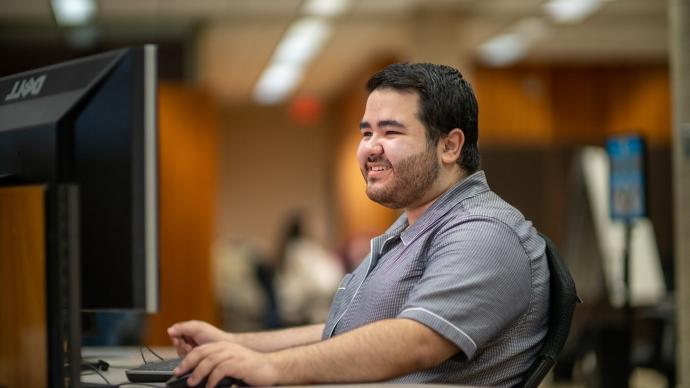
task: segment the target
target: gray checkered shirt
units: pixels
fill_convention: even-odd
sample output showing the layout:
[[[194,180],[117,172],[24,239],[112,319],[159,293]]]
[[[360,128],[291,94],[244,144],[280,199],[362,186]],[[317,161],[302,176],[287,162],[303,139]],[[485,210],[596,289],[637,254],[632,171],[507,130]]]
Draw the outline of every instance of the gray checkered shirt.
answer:
[[[549,274],[545,253],[545,244],[532,225],[521,213],[490,190],[483,172],[479,171],[464,179],[437,199],[417,221],[409,228],[405,213],[382,235],[371,240],[371,252],[353,272],[345,276],[334,298],[323,335],[324,339],[346,332],[375,321],[393,318],[413,319],[429,327],[459,347],[460,353],[436,367],[402,376],[393,381],[397,383],[455,383],[472,385],[513,386],[520,383],[539,349],[547,330],[549,297]]]

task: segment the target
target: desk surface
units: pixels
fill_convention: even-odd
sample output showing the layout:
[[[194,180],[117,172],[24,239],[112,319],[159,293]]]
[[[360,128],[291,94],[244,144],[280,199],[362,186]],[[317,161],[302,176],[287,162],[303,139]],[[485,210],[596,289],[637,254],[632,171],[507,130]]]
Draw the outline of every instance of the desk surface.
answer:
[[[86,347],[82,349],[82,359],[86,362],[98,362],[98,360],[102,360],[108,363],[110,367],[108,371],[100,372],[108,381],[111,385],[127,383],[126,387],[144,387],[157,386],[164,387],[165,383],[148,383],[145,385],[136,385],[129,382],[125,374],[125,370],[138,366],[144,363],[142,356],[142,352],[147,361],[158,361],[157,357],[144,347],[141,351],[139,347]],[[81,380],[84,382],[95,383],[106,383],[103,378],[93,371],[83,371]],[[164,358],[175,358],[177,355],[174,348],[170,347],[152,347],[154,352]]]
[[[105,372],[101,372],[108,380],[110,384],[120,384],[127,383],[126,387],[150,387],[154,386],[165,387],[165,383],[148,383],[145,385],[139,385],[135,383],[129,383],[124,370],[141,365],[143,362],[140,349],[139,347],[86,347],[82,349],[82,357],[85,362],[97,362],[99,359],[107,362],[110,366],[109,370]],[[330,385],[308,386],[309,387],[336,388],[355,388],[384,386],[387,388],[414,388],[412,387],[439,388],[459,388],[459,385],[419,384],[402,384],[375,383],[371,384],[348,384]],[[164,358],[175,358],[177,355],[174,348],[170,347],[152,347],[153,351]],[[105,383],[102,377],[98,376],[95,372],[88,372],[86,370],[82,376],[82,382],[97,383]],[[152,354],[145,348],[142,350],[147,361],[157,360],[156,356]],[[306,386],[294,386],[297,387],[308,387]]]

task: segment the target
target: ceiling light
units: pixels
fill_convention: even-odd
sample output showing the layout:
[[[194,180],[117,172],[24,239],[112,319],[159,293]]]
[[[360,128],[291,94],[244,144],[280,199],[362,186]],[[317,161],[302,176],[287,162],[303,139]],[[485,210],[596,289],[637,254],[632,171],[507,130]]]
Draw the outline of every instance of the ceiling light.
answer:
[[[320,49],[323,43],[331,32],[331,25],[321,19],[315,18],[307,18],[299,21],[291,25],[286,34],[277,47],[273,59],[274,62],[283,63],[305,63],[312,59]]]
[[[64,26],[69,26],[82,25],[88,23],[94,15],[96,11],[96,6],[93,0],[51,0],[52,9],[58,24]]]
[[[264,105],[270,105],[278,103],[285,99],[298,83],[301,79],[303,74],[303,67],[297,64],[291,63],[274,63],[266,69],[265,69],[255,87],[254,92],[254,98],[257,103]]]
[[[524,57],[527,51],[527,42],[523,35],[516,33],[507,33],[495,37],[482,44],[478,49],[478,55],[480,60],[491,66],[506,66],[515,62]]]
[[[303,12],[308,15],[331,17],[337,16],[343,13],[349,6],[349,0],[307,0],[304,5]]]
[[[518,21],[510,30],[519,34],[524,37],[527,42],[530,43],[542,39],[548,34],[549,26],[547,22],[542,17],[527,17]]]
[[[560,23],[576,23],[580,22],[600,8],[603,3],[599,0],[548,0],[543,6],[546,13],[553,21]]]
[[[299,20],[291,25],[276,49],[269,66],[262,74],[254,89],[254,98],[259,104],[268,105],[279,103],[287,97],[298,84],[302,77],[305,68],[318,52],[331,32],[332,26],[322,19],[312,17]]]

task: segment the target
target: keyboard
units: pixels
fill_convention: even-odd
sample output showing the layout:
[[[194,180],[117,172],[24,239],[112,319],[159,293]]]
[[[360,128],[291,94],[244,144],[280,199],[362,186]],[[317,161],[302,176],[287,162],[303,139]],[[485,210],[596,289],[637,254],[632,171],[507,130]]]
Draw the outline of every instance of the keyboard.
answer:
[[[160,361],[149,362],[134,368],[125,371],[127,377],[130,382],[165,382],[173,376],[173,369],[179,365],[181,361],[179,357],[172,359],[168,359]]]

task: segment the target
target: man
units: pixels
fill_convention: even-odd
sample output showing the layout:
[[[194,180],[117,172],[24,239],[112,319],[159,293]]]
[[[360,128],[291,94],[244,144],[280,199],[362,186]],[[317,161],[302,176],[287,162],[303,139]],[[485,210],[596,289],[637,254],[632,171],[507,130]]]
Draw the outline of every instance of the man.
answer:
[[[472,385],[512,386],[520,383],[547,333],[549,278],[543,240],[519,212],[490,191],[483,172],[479,170],[477,104],[470,86],[454,68],[429,64],[395,64],[374,75],[367,83],[369,94],[360,128],[362,136],[357,155],[369,198],[385,206],[406,211],[384,234],[372,240],[370,253],[360,266],[342,280],[325,324],[269,332],[240,334],[227,333],[202,322],[194,321],[174,324],[168,333],[184,360],[176,371],[177,375],[194,369],[190,384],[195,384],[208,374],[211,387],[225,375],[239,378],[252,385],[365,382],[389,380],[404,383],[458,383]]]

